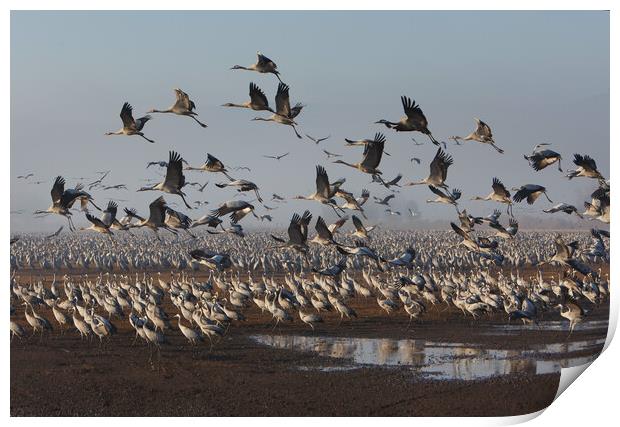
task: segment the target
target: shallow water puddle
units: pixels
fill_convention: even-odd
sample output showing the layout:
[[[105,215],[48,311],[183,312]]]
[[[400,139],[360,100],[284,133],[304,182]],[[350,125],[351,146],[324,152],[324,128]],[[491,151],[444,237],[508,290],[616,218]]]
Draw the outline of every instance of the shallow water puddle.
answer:
[[[509,333],[516,333],[524,330],[531,331],[569,331],[569,322],[565,321],[542,321],[535,325],[524,325],[520,322],[514,320],[512,323],[503,325],[490,325],[493,330],[487,334],[493,334],[498,330]],[[587,331],[608,329],[608,320],[598,320],[594,321],[590,321],[577,324],[574,331]]]
[[[297,367],[306,371],[334,372],[360,368],[364,365],[389,367],[400,366],[410,368],[413,372],[439,379],[450,380],[473,380],[515,373],[546,374],[559,372],[562,367],[576,366],[592,361],[601,350],[605,339],[536,345],[526,350],[506,350],[488,349],[469,344],[406,339],[402,340],[346,337],[323,337],[284,335],[256,335],[251,337],[257,343],[271,347],[304,352],[314,352],[321,356],[351,361],[353,365],[341,367]],[[575,357],[571,355],[583,351],[589,351],[593,355]]]

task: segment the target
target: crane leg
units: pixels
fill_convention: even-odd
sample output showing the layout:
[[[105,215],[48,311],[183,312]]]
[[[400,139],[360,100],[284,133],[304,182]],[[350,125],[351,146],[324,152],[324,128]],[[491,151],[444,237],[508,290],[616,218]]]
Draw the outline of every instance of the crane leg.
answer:
[[[428,134],[430,140],[431,140],[432,143],[438,146],[440,145],[438,141],[437,141],[431,133]]]
[[[302,139],[302,136],[299,134],[294,125],[291,125],[291,126],[293,129],[296,135],[299,139]]]
[[[75,231],[75,228],[72,221],[71,217],[68,216],[67,218],[69,225],[69,227],[71,231]]]
[[[193,209],[187,202],[184,196],[184,195],[179,193],[179,195],[182,199],[185,205],[188,209]]]
[[[147,141],[151,143],[154,143],[155,141],[148,138],[141,133],[137,134]]]
[[[192,115],[190,117],[198,123],[202,128],[206,128],[207,126],[207,125],[199,121],[197,118]]]

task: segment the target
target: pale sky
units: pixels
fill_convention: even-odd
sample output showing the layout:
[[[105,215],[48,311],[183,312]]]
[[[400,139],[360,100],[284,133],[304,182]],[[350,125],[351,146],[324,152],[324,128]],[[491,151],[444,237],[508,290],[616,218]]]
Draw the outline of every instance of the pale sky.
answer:
[[[57,215],[35,220],[31,212],[51,205],[50,191],[54,176],[65,176],[68,186],[97,179],[96,171],[112,170],[104,184],[127,184],[129,191],[95,190],[91,193],[100,206],[112,197],[144,214],[159,192],[136,193],[145,178],[156,178],[155,168],[145,169],[147,161],[165,160],[172,148],[197,167],[210,152],[231,168],[249,165],[251,172],[230,170],[233,176],[257,182],[269,207],[272,192],[287,197],[314,192],[315,165],[325,165],[331,180],[346,176],[345,189],[359,193],[363,187],[380,198],[390,193],[361,172],[327,161],[321,149],[345,155],[342,159],[354,163],[361,159],[361,149],[344,147],[344,138],[368,138],[381,130],[389,141],[380,168],[387,180],[402,172],[404,182],[424,178],[436,148],[420,133],[398,133],[372,123],[383,118],[395,121],[403,115],[399,97],[406,94],[420,104],[437,139],[445,140],[452,135],[465,135],[474,129],[474,116],[488,123],[505,155],[473,142],[448,149],[455,162],[448,172],[447,184],[464,190],[461,206],[478,215],[490,213],[495,205],[467,201],[471,196],[489,194],[492,177],[497,176],[510,188],[528,183],[545,185],[553,202],[573,203],[580,209],[597,183],[589,179],[566,180],[554,165],[537,174],[522,157],[537,143],[548,142],[564,156],[563,167],[570,170],[573,153],[591,154],[603,174],[609,177],[609,13],[603,12],[64,12],[11,12],[11,210],[25,213],[11,215],[11,232],[54,230],[67,221]],[[297,119],[301,132],[319,137],[332,135],[318,146],[308,140],[298,140],[289,127],[250,120],[259,112],[221,107],[224,102],[246,102],[251,80],[260,86],[273,104],[278,81],[275,76],[228,69],[234,64],[251,65],[258,50],[277,62],[283,80],[290,85],[291,101],[307,105]],[[164,109],[173,104],[173,87],[181,87],[196,102],[199,118],[210,126],[205,130],[186,117],[156,114],[144,132],[157,143],[149,144],[138,137],[104,136],[104,132],[121,128],[119,113],[124,100],[133,104],[135,117],[154,107]],[[434,196],[425,186],[402,188],[392,207],[403,212],[402,221],[411,221],[406,208],[416,206],[425,219],[451,220],[456,214],[451,206],[426,204]],[[210,204],[191,211],[172,206],[197,219],[237,192],[212,185],[225,179],[219,174],[187,172],[187,181],[210,182],[203,194],[186,187],[189,200],[207,200]],[[292,213],[307,209],[333,220],[336,216],[314,202],[292,201],[271,212],[257,206],[257,213],[273,215],[274,224],[286,225]],[[550,204],[542,198],[532,208],[524,204],[515,209],[515,215],[539,215]],[[384,208],[368,202],[372,222],[385,221]],[[278,162],[260,156],[292,153]],[[87,224],[82,213],[73,215],[77,226]],[[249,217],[241,223],[248,228],[261,224]],[[164,195],[168,203],[181,202],[178,196]],[[15,177],[32,172],[36,175],[26,181]],[[410,157],[420,157],[422,165],[409,162]],[[426,145],[414,146],[410,136]]]

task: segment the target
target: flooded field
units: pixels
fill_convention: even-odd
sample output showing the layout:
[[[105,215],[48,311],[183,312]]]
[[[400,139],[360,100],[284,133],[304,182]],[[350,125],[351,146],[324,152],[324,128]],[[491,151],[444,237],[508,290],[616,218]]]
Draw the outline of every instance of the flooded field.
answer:
[[[275,327],[271,315],[252,305],[244,309],[245,321],[231,321],[223,337],[214,339],[213,349],[208,342],[191,347],[178,329],[174,320],[159,351],[139,340],[134,343],[135,332],[126,318],[111,320],[119,330],[100,344],[96,337],[81,340],[76,330],[68,327],[61,335],[57,328],[50,335],[14,338],[11,344],[11,415],[112,415],[205,415],[512,415],[533,412],[545,407],[552,401],[557,389],[560,368],[588,362],[598,355],[606,338],[608,309],[605,303],[595,308],[570,334],[566,320],[553,310],[543,313],[537,325],[522,325],[520,321],[507,322],[505,313],[493,313],[475,320],[453,307],[430,305],[424,316],[411,322],[402,309],[387,315],[373,299],[356,297],[348,301],[359,317],[341,321],[338,312],[322,312],[323,321],[312,329],[297,317]],[[22,305],[12,318],[27,328]],[[161,307],[170,314],[177,310],[167,297]],[[54,319],[51,310],[41,307],[36,312],[49,319]]]
[[[341,359],[350,365],[339,367],[340,370],[357,369],[365,366],[372,367],[406,367],[411,374],[424,376],[432,379],[449,380],[476,380],[512,374],[526,374],[531,375],[558,374],[562,368],[571,367],[591,362],[602,349],[605,339],[548,344],[537,344],[526,350],[502,350],[485,348],[471,344],[417,340],[402,340],[367,338],[290,336],[278,335],[256,335],[251,337],[257,343],[275,348],[306,352],[313,352],[320,356]],[[337,368],[322,367],[326,373]],[[589,352],[589,356],[575,356]],[[297,369],[308,369],[298,365]]]

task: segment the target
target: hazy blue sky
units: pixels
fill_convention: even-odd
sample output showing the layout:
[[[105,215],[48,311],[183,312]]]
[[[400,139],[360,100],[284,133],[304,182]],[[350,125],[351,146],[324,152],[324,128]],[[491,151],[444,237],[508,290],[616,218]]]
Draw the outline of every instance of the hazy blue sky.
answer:
[[[147,204],[162,193],[135,193],[144,178],[157,177],[153,168],[145,170],[147,161],[165,159],[172,148],[197,167],[211,152],[229,166],[251,166],[252,172],[233,172],[234,176],[257,182],[268,205],[272,193],[289,196],[314,192],[315,164],[325,165],[331,180],[347,177],[345,188],[358,194],[363,186],[379,197],[390,193],[364,174],[326,160],[322,149],[343,154],[348,162],[360,161],[361,149],[344,148],[344,138],[371,137],[377,130],[386,133],[390,157],[384,157],[380,168],[388,180],[401,171],[406,181],[424,178],[436,149],[434,145],[414,146],[409,137],[428,142],[422,134],[397,133],[372,123],[381,118],[396,120],[403,115],[399,97],[406,94],[418,102],[429,120],[429,127],[438,139],[470,133],[477,116],[491,125],[498,145],[507,151],[502,156],[490,147],[474,143],[448,148],[456,163],[449,170],[447,184],[463,189],[463,206],[477,214],[487,214],[495,206],[491,203],[466,201],[473,195],[488,195],[492,176],[498,176],[509,187],[530,183],[546,185],[553,202],[567,201],[581,207],[596,184],[590,180],[569,182],[553,166],[536,174],[522,157],[538,142],[551,142],[564,157],[563,168],[570,169],[573,152],[588,153],[595,158],[602,173],[609,176],[609,13],[603,12],[246,12],[12,12],[11,25],[11,210],[25,210],[24,214],[11,216],[11,231],[54,229],[67,221],[57,216],[33,220],[32,211],[49,207],[51,183],[56,175],[63,175],[71,187],[82,177],[96,178],[95,171],[112,170],[105,184],[126,184],[130,191],[92,191],[101,206],[110,198],[130,200],[119,204],[147,212]],[[254,63],[257,49],[275,61],[291,91],[291,101],[307,104],[298,119],[302,133],[332,137],[318,147],[307,140],[297,140],[289,127],[250,120],[257,112],[219,107],[222,103],[247,101],[249,81],[259,84],[273,104],[277,83],[275,76],[228,69],[233,65]],[[157,114],[144,130],[157,144],[149,144],[138,137],[104,136],[104,132],[120,128],[119,112],[124,100],[131,103],[137,116],[154,107],[166,108],[174,101],[173,87],[185,89],[197,104],[198,116],[210,126],[204,130],[189,118]],[[432,194],[425,186],[403,188],[393,203],[395,209],[417,206],[425,219],[452,219],[454,208],[425,204]],[[190,200],[208,200],[210,204],[188,213],[196,218],[236,194],[233,189],[216,189],[212,183],[222,181],[222,175],[187,172],[188,181],[211,181],[203,194],[187,187]],[[333,217],[314,202],[291,202],[270,213],[283,225],[292,213],[306,209]],[[549,204],[541,198],[532,209],[525,204],[515,214],[533,214]],[[30,171],[45,184],[34,185],[15,178]],[[381,207],[368,202],[374,221],[385,218]],[[279,163],[260,155],[290,153]],[[75,214],[75,224],[86,224],[82,214]],[[179,196],[165,195],[167,202],[180,202]],[[408,161],[413,156],[423,159],[419,166]],[[251,217],[243,225],[258,224]]]

